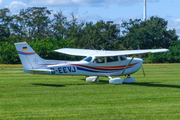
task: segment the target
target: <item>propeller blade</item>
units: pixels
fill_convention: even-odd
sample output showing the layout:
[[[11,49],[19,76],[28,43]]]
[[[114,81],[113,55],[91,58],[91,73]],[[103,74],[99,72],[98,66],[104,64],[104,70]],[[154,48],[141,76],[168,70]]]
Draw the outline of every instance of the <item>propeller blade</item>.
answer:
[[[145,72],[142,64],[142,69],[144,76],[145,77],[146,77]]]

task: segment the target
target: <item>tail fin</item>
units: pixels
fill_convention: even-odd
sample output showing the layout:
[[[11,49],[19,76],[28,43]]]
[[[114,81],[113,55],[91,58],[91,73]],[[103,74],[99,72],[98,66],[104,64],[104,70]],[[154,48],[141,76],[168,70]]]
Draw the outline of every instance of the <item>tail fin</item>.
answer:
[[[29,45],[25,42],[21,42],[23,43],[15,43],[16,48],[20,58],[21,62],[23,66],[24,72],[32,73],[31,72],[30,70],[36,68],[40,67],[39,66],[39,64],[43,64],[44,63],[44,59],[42,59]]]

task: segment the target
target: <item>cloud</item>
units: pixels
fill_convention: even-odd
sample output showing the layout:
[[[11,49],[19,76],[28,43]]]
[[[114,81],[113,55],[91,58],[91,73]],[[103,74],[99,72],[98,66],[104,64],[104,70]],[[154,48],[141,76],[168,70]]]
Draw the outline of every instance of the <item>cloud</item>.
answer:
[[[78,18],[77,16],[79,22],[91,22],[96,23],[98,21],[103,19],[100,15],[96,14],[91,14],[89,15],[83,14],[79,15],[78,14]],[[86,12],[85,11],[85,13],[86,13]]]
[[[98,21],[103,19],[100,15],[96,14],[92,14],[88,16],[86,16],[86,19],[91,20],[89,21],[95,20],[93,21]]]
[[[106,0],[106,3],[111,4],[115,4],[121,6],[129,6],[140,3],[144,2],[144,0]],[[159,2],[159,0],[146,0],[146,2]]]
[[[30,5],[47,6],[47,7],[52,6],[50,7],[54,6],[67,7],[72,7],[76,6],[81,7],[85,6],[94,7],[100,7],[104,6],[106,7],[110,4],[115,4],[121,6],[128,6],[139,3],[139,2],[143,2],[145,0],[21,0],[24,2]],[[146,0],[149,2],[157,2],[160,0]]]
[[[88,15],[86,15],[87,11],[84,12],[86,13],[79,15],[79,19],[82,21],[89,22],[93,22],[94,24],[98,21],[102,20],[106,22],[107,21],[113,21],[115,25],[116,24],[121,24],[122,22],[122,20],[129,20],[129,18],[124,18],[123,16],[115,17],[117,18],[113,18],[106,16],[108,17],[103,17],[100,15],[95,13]]]
[[[3,8],[4,6],[4,1],[2,0],[0,0],[0,8]]]
[[[82,6],[98,6],[102,4],[105,0],[21,0],[24,2],[31,5],[46,6],[52,6],[50,7],[55,6],[67,7]]]
[[[27,5],[24,3],[15,1],[11,3],[8,8],[10,9],[10,11],[16,14],[19,13],[20,9],[27,8]]]
[[[177,34],[180,36],[180,19],[169,19],[168,22],[168,29],[175,29]]]

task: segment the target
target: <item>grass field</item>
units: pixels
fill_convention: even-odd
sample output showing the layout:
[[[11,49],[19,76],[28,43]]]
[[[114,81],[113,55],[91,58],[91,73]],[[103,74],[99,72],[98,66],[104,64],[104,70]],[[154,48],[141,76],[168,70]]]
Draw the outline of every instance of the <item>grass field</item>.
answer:
[[[113,85],[108,83],[109,78],[101,77],[100,83],[87,83],[84,76],[61,76],[39,75],[35,75],[31,74],[23,73],[22,66],[4,65],[0,65],[0,119],[55,119],[59,120],[90,119],[90,120],[95,119],[102,120],[107,119],[121,119],[125,120],[136,119],[150,119],[169,120],[180,119],[180,64],[166,64],[164,65],[160,64],[153,65],[143,65],[146,73],[146,77],[144,77],[141,69],[136,73],[130,76],[136,78],[136,82],[132,84]]]

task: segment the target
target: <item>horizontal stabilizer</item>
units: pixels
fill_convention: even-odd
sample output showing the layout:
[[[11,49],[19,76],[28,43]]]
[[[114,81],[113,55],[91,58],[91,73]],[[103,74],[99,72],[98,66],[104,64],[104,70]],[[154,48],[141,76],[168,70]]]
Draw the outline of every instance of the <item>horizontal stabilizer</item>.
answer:
[[[30,71],[35,72],[51,72],[53,70],[47,69],[30,69]]]

